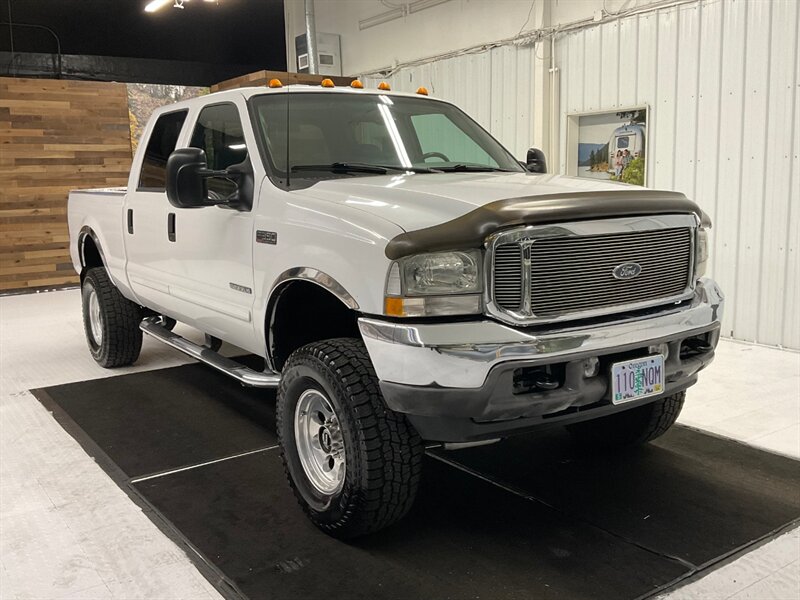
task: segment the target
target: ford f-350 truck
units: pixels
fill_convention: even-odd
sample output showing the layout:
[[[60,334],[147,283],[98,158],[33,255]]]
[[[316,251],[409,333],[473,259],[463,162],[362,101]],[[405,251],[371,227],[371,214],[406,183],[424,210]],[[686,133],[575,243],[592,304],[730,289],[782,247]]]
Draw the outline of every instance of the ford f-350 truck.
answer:
[[[564,425],[581,444],[628,446],[657,438],[675,422],[688,389],[712,359],[719,336],[724,297],[713,280],[705,277],[710,219],[683,194],[548,174],[541,153],[532,149],[526,162],[518,161],[494,138],[454,105],[424,95],[352,88],[281,86],[220,92],[157,109],[148,124],[134,159],[127,188],[75,191],[68,197],[72,260],[81,277],[84,327],[91,355],[103,367],[127,366],[138,359],[144,332],[251,386],[277,389],[277,428],[288,480],[307,515],[322,531],[343,538],[374,532],[400,519],[410,508],[419,484],[424,446],[435,441],[451,447],[482,444],[547,425]],[[218,353],[222,340],[263,358],[263,369],[253,369]],[[177,320],[205,333],[205,344],[194,343],[171,332]]]

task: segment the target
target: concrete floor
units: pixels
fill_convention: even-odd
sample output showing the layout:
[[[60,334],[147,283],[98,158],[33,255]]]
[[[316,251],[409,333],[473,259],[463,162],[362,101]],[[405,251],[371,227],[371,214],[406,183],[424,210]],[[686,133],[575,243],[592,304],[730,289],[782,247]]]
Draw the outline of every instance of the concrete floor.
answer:
[[[0,298],[0,599],[49,599],[220,598],[219,594],[197,571],[183,551],[163,535],[60,426],[27,389],[183,364],[189,361],[179,353],[146,338],[140,359],[134,367],[109,371],[96,366],[86,348],[80,315],[80,293],[74,290]],[[716,360],[689,394],[680,422],[800,459],[800,354],[723,340]],[[667,596],[671,598],[800,599],[800,529],[795,529]],[[178,332],[196,338],[196,333],[179,326]]]

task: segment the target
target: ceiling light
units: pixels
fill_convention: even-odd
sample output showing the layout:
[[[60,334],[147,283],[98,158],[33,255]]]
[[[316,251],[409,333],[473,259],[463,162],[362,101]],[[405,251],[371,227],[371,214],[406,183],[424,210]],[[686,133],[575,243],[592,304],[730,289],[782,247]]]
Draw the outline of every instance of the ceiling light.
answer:
[[[151,0],[145,7],[145,12],[154,12],[164,7],[169,4],[173,0]]]

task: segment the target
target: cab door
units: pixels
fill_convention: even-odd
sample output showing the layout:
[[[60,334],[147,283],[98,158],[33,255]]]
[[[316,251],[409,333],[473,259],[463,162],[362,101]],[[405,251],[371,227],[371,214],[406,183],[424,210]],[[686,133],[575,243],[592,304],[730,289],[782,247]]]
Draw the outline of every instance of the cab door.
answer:
[[[170,278],[179,268],[172,262],[176,259],[167,235],[168,214],[172,211],[165,192],[167,159],[178,143],[189,112],[187,108],[161,113],[144,135],[134,163],[139,166],[138,172],[134,169],[130,177],[121,224],[126,252],[126,271],[131,289],[141,304],[174,318],[182,318],[169,292]]]
[[[170,292],[186,321],[205,332],[252,351],[256,349],[256,330],[253,320],[253,246],[255,238],[253,208],[240,206],[234,208],[222,204],[198,208],[170,208],[164,231],[169,248]],[[206,105],[190,118],[189,146],[205,150],[209,170],[224,170],[234,166],[257,182],[248,148],[253,144],[248,143],[243,124],[246,107],[243,100]],[[221,177],[208,179],[209,198],[223,200],[237,190],[237,186],[233,179]],[[251,202],[258,203],[255,196]]]

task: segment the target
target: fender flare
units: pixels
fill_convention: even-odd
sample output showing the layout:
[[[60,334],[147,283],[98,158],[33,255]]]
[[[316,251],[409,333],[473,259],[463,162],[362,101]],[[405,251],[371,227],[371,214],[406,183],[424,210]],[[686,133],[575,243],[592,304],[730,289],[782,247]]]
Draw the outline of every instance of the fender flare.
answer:
[[[117,285],[108,267],[108,263],[104,254],[103,248],[98,236],[90,226],[84,225],[79,232],[77,240],[78,248],[78,253],[81,266],[81,275],[86,267],[86,258],[84,254],[85,242],[87,237],[91,239],[98,251],[103,267],[112,283],[112,284]]]
[[[277,277],[271,288],[267,299],[264,326],[266,358],[268,367],[274,371],[275,367],[272,346],[272,330],[276,312],[275,308],[283,292],[288,288],[288,284],[294,281],[303,281],[315,284],[330,293],[343,303],[349,309],[355,311],[359,310],[359,305],[352,295],[335,279],[326,273],[310,267],[294,267],[283,272]]]
[[[316,269],[308,267],[294,267],[283,272],[276,279],[269,293],[268,306],[273,304],[273,299],[277,290],[286,283],[292,281],[308,281],[322,287],[335,296],[351,310],[358,310],[359,306],[357,302],[349,292],[335,279],[326,273]]]

